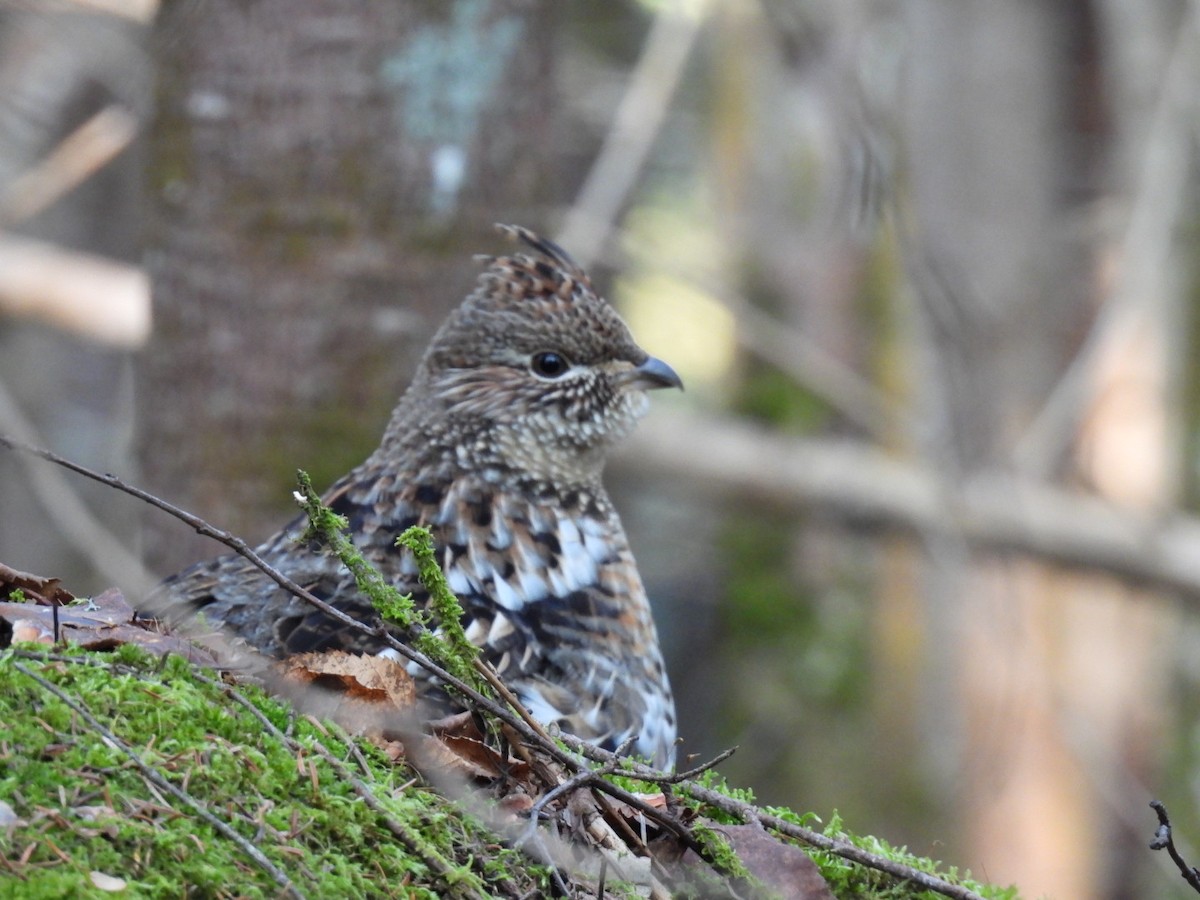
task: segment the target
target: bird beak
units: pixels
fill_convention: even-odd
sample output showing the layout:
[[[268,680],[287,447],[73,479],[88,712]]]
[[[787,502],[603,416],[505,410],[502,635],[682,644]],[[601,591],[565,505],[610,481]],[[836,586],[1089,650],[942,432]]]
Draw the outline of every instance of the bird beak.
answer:
[[[658,358],[648,357],[643,363],[627,373],[624,380],[624,385],[627,389],[644,390],[667,388],[676,388],[683,389],[682,380],[672,367]]]

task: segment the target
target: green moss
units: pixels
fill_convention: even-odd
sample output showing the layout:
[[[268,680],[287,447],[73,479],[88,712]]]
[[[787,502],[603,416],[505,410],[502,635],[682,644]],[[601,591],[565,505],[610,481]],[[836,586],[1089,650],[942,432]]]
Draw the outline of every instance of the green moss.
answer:
[[[637,794],[656,794],[662,790],[658,784],[641,780],[629,775],[614,773],[605,776],[607,781],[630,793]],[[627,758],[623,760],[623,765],[631,767],[635,764],[633,758]]]
[[[0,653],[0,722],[0,798],[22,822],[0,831],[0,898],[101,897],[89,880],[94,870],[128,880],[127,897],[281,897],[279,885],[239,844],[199,815],[192,805],[151,784],[125,748],[256,847],[307,897],[545,896],[550,890],[550,873],[504,845],[470,814],[434,792],[412,770],[392,763],[372,744],[356,744],[367,771],[351,766],[380,808],[373,810],[346,777],[318,752],[323,748],[336,760],[350,759],[350,741],[250,686],[237,689],[250,708],[238,703],[225,683],[200,674],[178,656],[160,660],[128,645],[108,654],[73,651],[54,656],[33,645]],[[837,897],[934,899],[937,895],[824,852],[809,850]],[[677,797],[696,814],[692,831],[718,869],[699,876],[716,891],[748,875],[714,826],[738,820],[692,799],[681,789]],[[847,834],[836,814],[823,832],[904,864],[962,883],[989,900],[1016,900],[1016,889],[987,887],[877,839]],[[731,787],[714,771],[697,779],[704,785],[743,803],[754,803],[752,792]],[[812,828],[813,815],[767,808],[768,814]],[[85,720],[82,708],[121,743],[111,743]],[[68,698],[60,698],[36,679],[43,679]],[[619,775],[632,790],[647,786]]]
[[[703,823],[695,823],[692,827],[692,834],[703,849],[703,855],[714,867],[728,876],[753,882],[753,877],[724,837],[719,833]]]
[[[713,770],[708,770],[700,774],[696,780],[699,785],[719,793],[734,800],[750,804],[755,802],[754,792],[748,788],[735,788],[729,785],[723,776]],[[700,803],[686,796],[683,801],[694,810],[717,823],[726,824],[738,824],[741,820],[735,816],[718,809]]]
[[[445,644],[443,652],[447,659],[464,670],[460,677],[469,680],[472,676],[469,665],[479,654],[479,648],[468,639],[462,626],[463,612],[461,605],[449,587],[447,579],[436,559],[432,536],[428,529],[416,525],[407,529],[396,541],[397,546],[407,548],[413,555],[417,563],[419,580],[429,594],[429,611]]]
[[[372,767],[367,779],[384,813],[407,826],[423,849],[415,854],[313,748],[319,742],[340,760],[349,754],[347,743],[251,687],[239,689],[274,726],[287,731],[302,751],[298,754],[271,734],[249,711],[230,700],[222,686],[197,680],[186,662],[170,658],[164,666],[127,647],[115,654],[78,654],[66,659],[19,659],[12,650],[0,655],[0,722],[0,797],[24,823],[0,833],[0,898],[99,897],[88,876],[95,870],[126,879],[131,897],[277,897],[280,886],[238,846],[180,801],[151,786],[126,754],[96,733],[72,709],[19,667],[46,680],[87,710],[144,761],[251,842],[309,897],[393,896],[435,898],[467,890],[488,895],[490,884],[521,877],[526,890],[542,890],[545,873],[511,850],[503,849],[476,820],[413,779],[411,770],[393,765],[368,744],[358,748]],[[430,872],[429,860],[446,860],[446,872],[439,877]]]
[[[927,858],[917,856],[873,836],[861,836],[845,831],[840,816],[835,812],[828,825],[821,829],[821,818],[814,813],[799,813],[787,808],[764,806],[761,811],[791,824],[821,831],[825,836],[844,841],[884,858],[968,888],[988,900],[1019,900],[1016,887],[994,887],[972,880],[969,874]],[[836,898],[870,898],[874,900],[935,900],[942,895],[915,887],[912,883],[850,861],[826,851],[805,846],[806,851],[818,866]],[[724,869],[726,860],[721,847],[708,839],[720,835],[703,826],[703,820],[717,825],[742,823],[737,816],[690,797],[684,789],[677,796],[683,806],[690,810],[700,824],[693,825],[693,831],[701,840],[710,859]],[[719,773],[709,770],[695,779],[700,785],[742,803],[754,805],[755,797],[750,790],[731,787]],[[736,877],[737,869],[726,869]]]
[[[915,889],[911,882],[899,880],[887,874],[855,864],[829,853],[818,850],[810,850],[810,855],[820,868],[834,895],[839,898],[871,897],[875,900],[938,900],[942,895],[931,891]],[[995,887],[974,881],[968,872],[960,872],[954,867],[943,868],[939,862],[912,854],[902,847],[897,848],[880,839],[869,836],[859,836],[844,831],[841,820],[836,811],[823,832],[826,836],[841,839],[868,851],[967,888],[989,900],[1018,900],[1019,894],[1015,887]]]
[[[418,630],[425,625],[426,619],[415,607],[411,595],[402,593],[387,582],[378,570],[370,565],[345,534],[349,524],[346,518],[335,513],[321,502],[307,473],[299,470],[297,477],[300,498],[309,521],[309,529],[300,541],[317,540],[327,545],[354,576],[359,590],[370,599],[373,605],[386,621],[408,631]]]

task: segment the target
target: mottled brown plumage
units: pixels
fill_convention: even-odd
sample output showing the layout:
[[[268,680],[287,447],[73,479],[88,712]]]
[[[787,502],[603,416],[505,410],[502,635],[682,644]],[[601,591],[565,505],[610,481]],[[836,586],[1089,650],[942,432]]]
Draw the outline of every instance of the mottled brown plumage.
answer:
[[[633,751],[664,766],[674,761],[674,706],[645,592],[620,522],[600,479],[607,452],[631,430],[648,405],[644,390],[681,385],[673,370],[638,347],[617,312],[594,291],[587,277],[559,247],[521,228],[503,229],[536,253],[488,258],[475,290],[436,333],[376,452],[326,492],[325,501],[348,519],[354,543],[399,588],[425,601],[410,554],[393,546],[396,536],[414,523],[430,527],[444,569],[465,610],[464,627],[537,718],[610,749],[637,734]],[[163,582],[158,597],[204,613],[264,652],[276,656],[334,648],[373,652],[381,649],[360,633],[345,630],[301,600],[290,596],[238,556],[226,556],[193,567]],[[374,614],[336,558],[295,541],[303,525],[298,520],[257,549],[266,560],[342,610],[372,622]]]

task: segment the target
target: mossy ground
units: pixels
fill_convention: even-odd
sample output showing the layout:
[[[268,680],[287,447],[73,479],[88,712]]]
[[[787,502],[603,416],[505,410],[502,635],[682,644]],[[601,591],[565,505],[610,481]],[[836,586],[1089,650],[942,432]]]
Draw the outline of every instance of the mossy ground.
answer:
[[[960,872],[937,861],[915,855],[870,835],[862,836],[847,832],[836,811],[825,824],[815,813],[799,814],[789,809],[767,806],[763,811],[786,822],[821,831],[827,837],[843,840],[879,856],[968,888],[987,900],[1020,900],[1018,888],[992,886],[972,879],[969,872]],[[817,864],[830,889],[837,898],[869,898],[873,900],[938,900],[940,895],[932,891],[919,890],[910,883],[847,860],[827,851],[811,848],[807,852]],[[738,801],[754,805],[756,799],[750,789],[730,787],[718,772],[708,771],[699,776],[698,783]],[[698,814],[719,823],[737,824],[739,820],[714,807],[684,798],[684,802]]]
[[[345,741],[253,688],[238,688],[273,724],[303,749],[300,755],[275,737],[249,711],[230,701],[224,690],[193,678],[191,666],[176,658],[163,665],[127,647],[115,654],[79,653],[76,661],[17,659],[11,651],[0,655],[0,797],[25,824],[0,830],[0,898],[105,897],[89,880],[93,870],[122,878],[130,885],[120,896],[241,898],[280,897],[280,886],[233,841],[217,832],[188,806],[151,785],[124,752],[108,744],[71,709],[14,666],[19,662],[75,699],[144,760],[248,839],[308,897],[443,897],[456,891],[390,833],[382,820],[319,754],[302,752],[319,742],[342,761],[351,756]],[[414,828],[430,853],[450,862],[462,891],[488,895],[493,881],[515,881],[537,893],[545,874],[521,855],[500,846],[471,817],[423,785],[408,768],[395,765],[365,742],[358,747],[370,764],[372,791],[386,812]]]
[[[337,731],[295,713],[289,706],[243,684],[236,689],[287,739],[273,733],[208,672],[199,672],[180,658],[155,659],[129,646],[110,653],[33,649],[0,651],[0,797],[21,823],[0,827],[0,898],[107,897],[90,879],[94,871],[126,880],[122,897],[257,898],[287,896],[266,868],[184,802],[155,787],[121,749],[110,744],[73,709],[20,668],[48,681],[89,713],[139,757],[242,836],[288,876],[300,896],[315,897],[553,896],[550,872],[496,839],[481,823],[364,740],[351,744]],[[931,898],[935,896],[826,853],[811,853],[838,898]],[[868,839],[845,835],[836,819],[825,830],[925,871],[938,872],[937,865]],[[318,743],[368,785],[380,808],[372,809],[350,783],[316,751]],[[417,853],[386,826],[385,816],[402,823],[420,847]],[[751,803],[749,792],[728,789],[717,775],[705,774],[704,784]],[[970,884],[982,897],[1016,900],[1016,891]],[[773,814],[811,827],[815,817],[770,809]],[[697,813],[722,822],[717,810],[691,803]]]

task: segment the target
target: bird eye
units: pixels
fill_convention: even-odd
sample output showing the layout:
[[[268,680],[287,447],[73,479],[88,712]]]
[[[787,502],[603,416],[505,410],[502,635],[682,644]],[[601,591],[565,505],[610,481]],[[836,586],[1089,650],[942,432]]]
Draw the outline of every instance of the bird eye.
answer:
[[[538,376],[551,379],[560,377],[568,371],[569,363],[565,357],[556,352],[546,351],[533,355],[530,365],[531,371]]]

